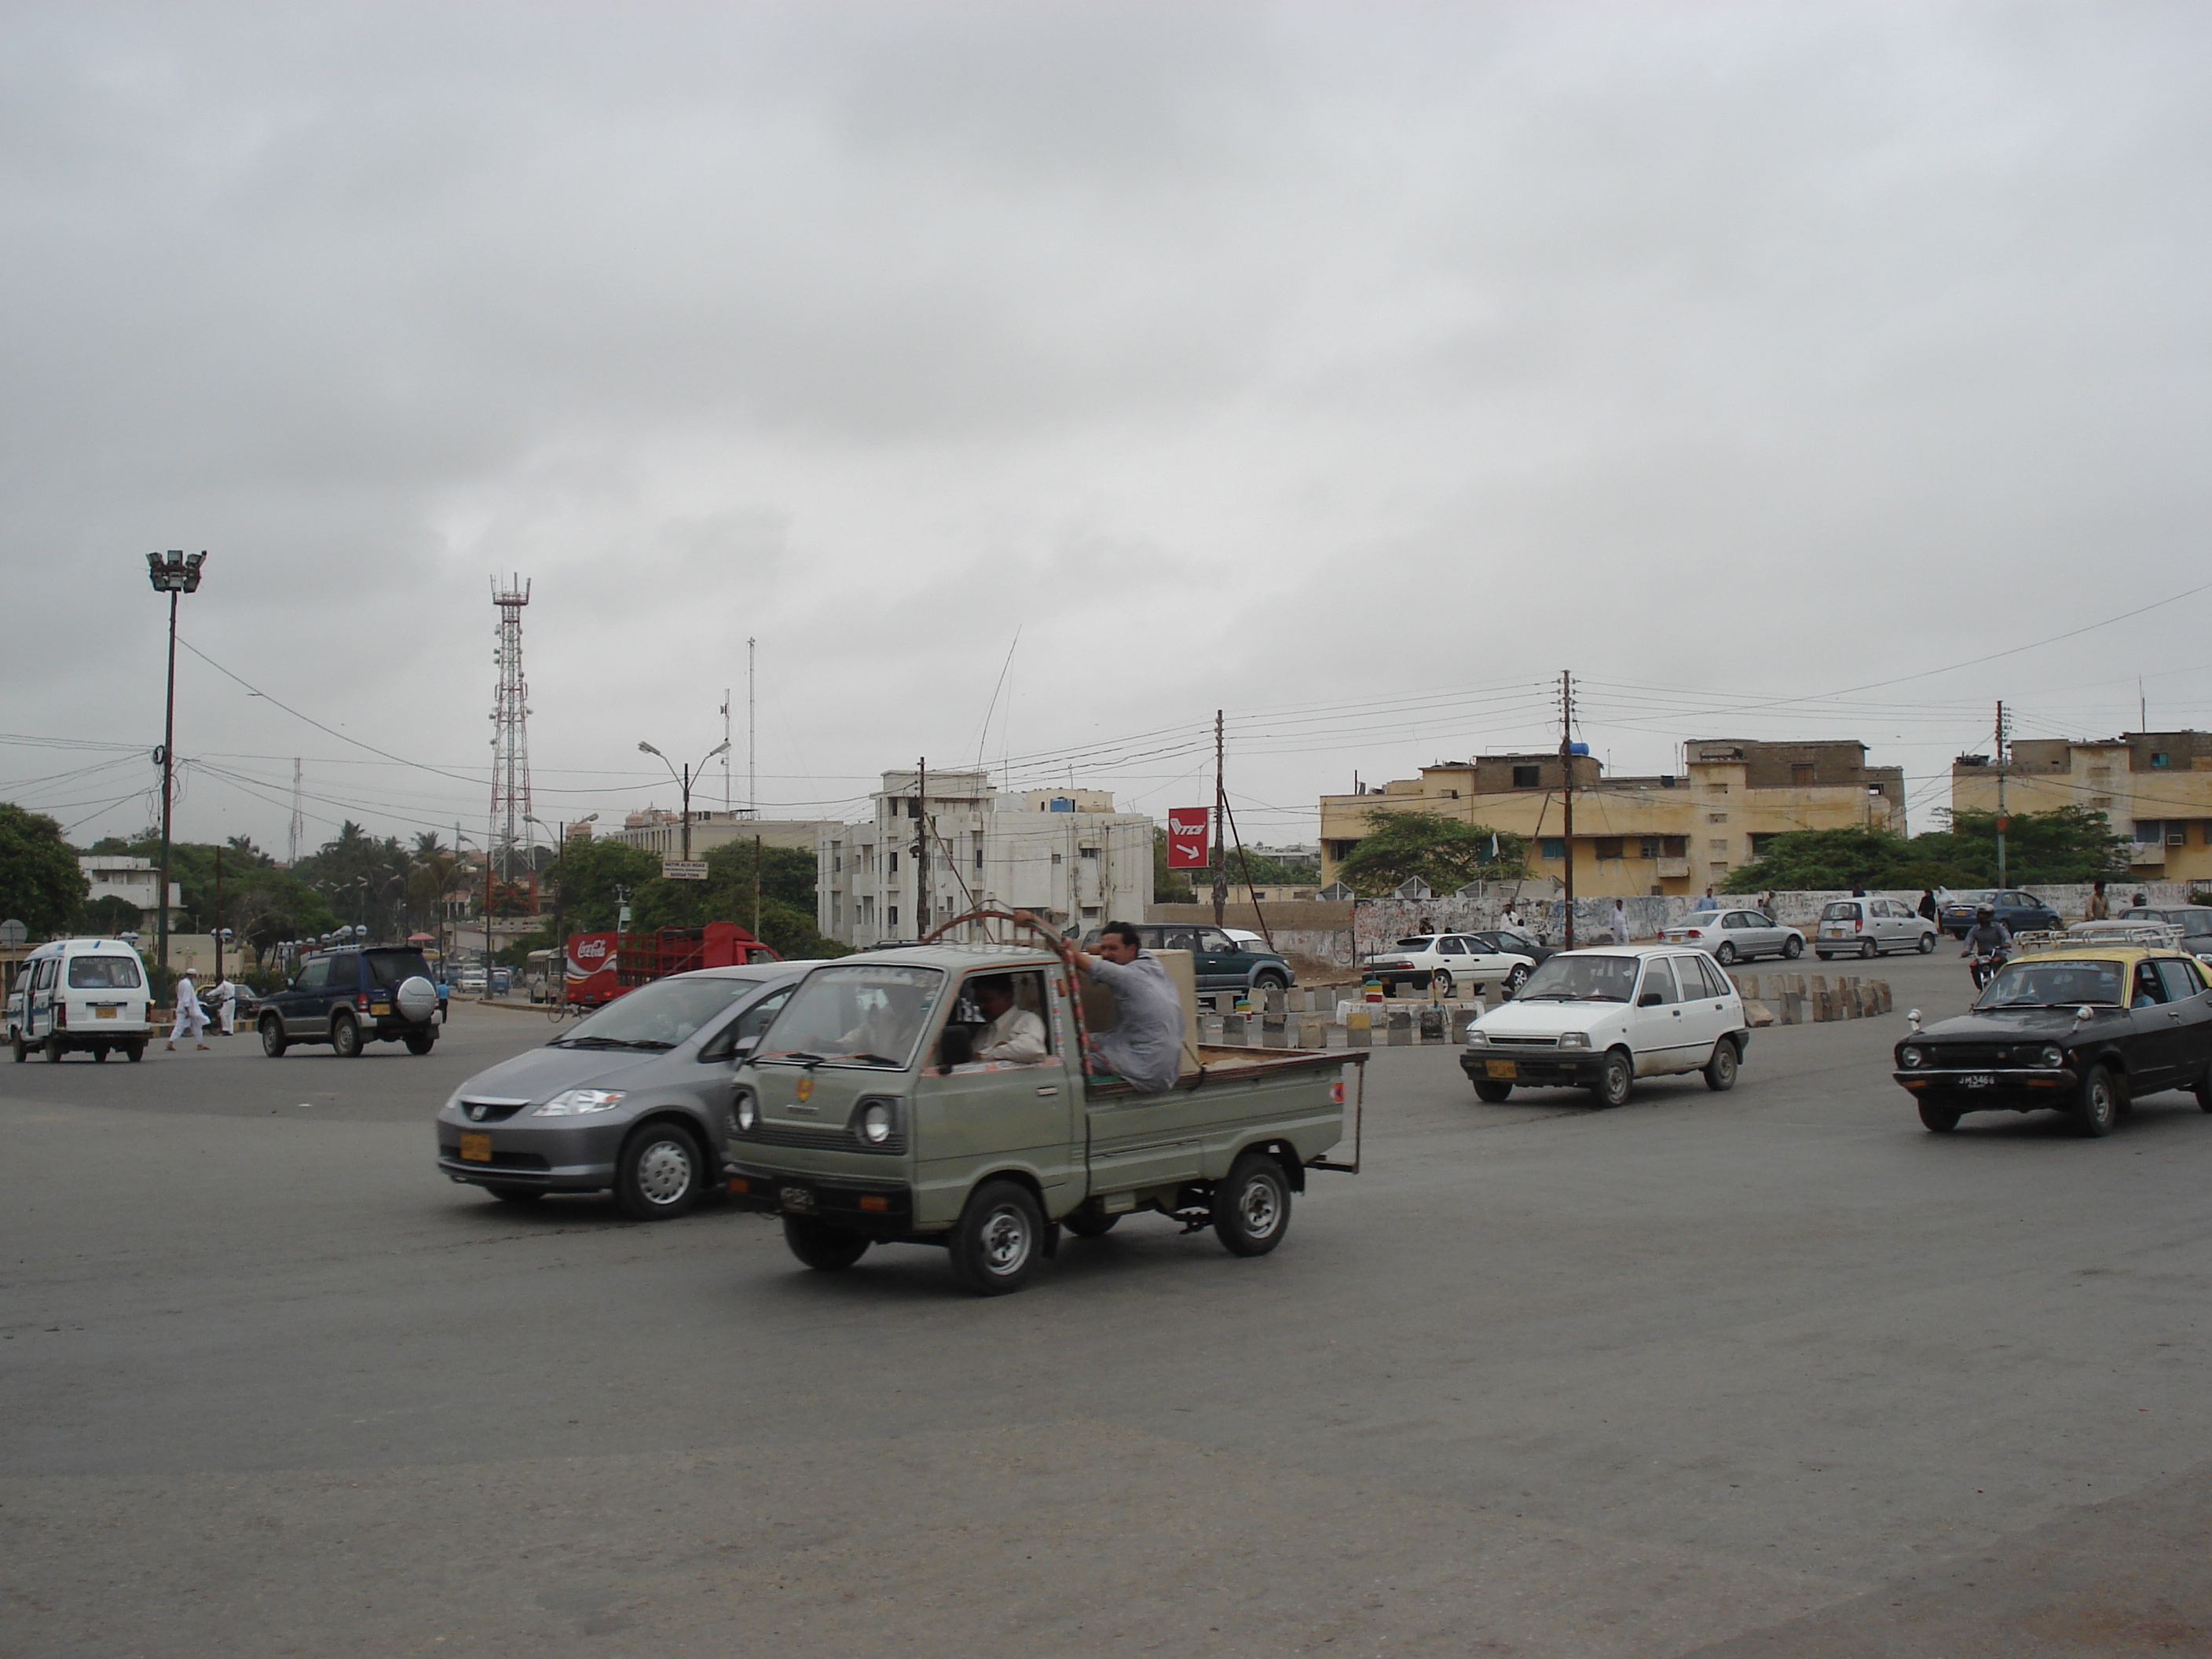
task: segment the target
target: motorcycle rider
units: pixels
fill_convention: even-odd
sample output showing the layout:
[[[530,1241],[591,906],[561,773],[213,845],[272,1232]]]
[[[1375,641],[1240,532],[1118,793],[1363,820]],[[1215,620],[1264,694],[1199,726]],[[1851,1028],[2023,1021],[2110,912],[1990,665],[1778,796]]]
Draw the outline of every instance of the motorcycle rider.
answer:
[[[1996,919],[1993,906],[1985,904],[1977,908],[1975,926],[1966,936],[1966,949],[1960,955],[1972,957],[1971,970],[1977,989],[1984,987],[2003,962],[2013,943],[2011,932]]]

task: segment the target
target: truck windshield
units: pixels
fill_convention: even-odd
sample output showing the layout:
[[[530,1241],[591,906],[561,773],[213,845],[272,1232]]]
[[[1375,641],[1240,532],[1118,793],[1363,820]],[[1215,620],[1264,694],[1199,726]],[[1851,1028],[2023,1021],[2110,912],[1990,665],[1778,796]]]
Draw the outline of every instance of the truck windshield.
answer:
[[[1636,978],[1640,960],[1633,956],[1577,954],[1553,956],[1536,969],[1516,1001],[1553,1000],[1595,1000],[1628,1002]]]
[[[856,963],[817,969],[802,983],[763,1036],[756,1060],[830,1061],[905,1068],[943,992],[944,974],[937,969]]]
[[[2026,1006],[2072,1006],[2083,1004],[2116,1006],[2122,1002],[2122,965],[2110,962],[2042,959],[2014,963],[2002,969],[1990,982],[1973,1006],[1978,1010]]]
[[[686,976],[659,980],[632,990],[584,1019],[574,1030],[548,1046],[667,1049],[684,1041],[738,1000],[759,989],[759,980],[710,975]]]

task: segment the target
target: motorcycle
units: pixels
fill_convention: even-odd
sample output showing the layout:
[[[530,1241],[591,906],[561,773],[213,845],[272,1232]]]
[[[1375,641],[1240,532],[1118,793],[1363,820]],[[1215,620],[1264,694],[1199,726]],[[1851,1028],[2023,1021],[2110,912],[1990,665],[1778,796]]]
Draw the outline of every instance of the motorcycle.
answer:
[[[1962,957],[1970,958],[1970,970],[1977,993],[1985,988],[1990,980],[2009,961],[2010,947],[2000,945],[1985,953],[1972,948],[1961,952]]]

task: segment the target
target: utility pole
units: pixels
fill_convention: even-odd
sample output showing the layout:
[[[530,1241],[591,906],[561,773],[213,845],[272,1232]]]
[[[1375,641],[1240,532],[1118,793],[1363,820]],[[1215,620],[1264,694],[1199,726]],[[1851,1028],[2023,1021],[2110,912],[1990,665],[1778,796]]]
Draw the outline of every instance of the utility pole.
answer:
[[[918,761],[917,789],[915,809],[918,833],[912,851],[915,873],[916,896],[915,908],[916,923],[915,938],[920,939],[927,935],[929,920],[927,882],[929,826],[927,802],[927,757]]]
[[[1572,695],[1571,671],[1561,671],[1562,734],[1559,749],[1562,764],[1565,868],[1565,949],[1576,949],[1573,820],[1573,755],[1571,751]]]
[[[1214,805],[1212,832],[1213,861],[1212,902],[1216,928],[1224,927],[1228,883],[1224,838],[1225,796],[1224,778],[1224,712],[1218,708],[1215,729],[1216,748],[1216,796]]]
[[[757,641],[750,637],[747,641],[748,707],[748,805],[751,815],[757,818],[759,815],[759,804],[757,796]]]
[[[2008,731],[2004,705],[2002,700],[1997,700],[1995,737],[1998,769],[1996,826],[1997,881],[1999,887],[2008,885],[2006,836],[2008,826],[2005,802],[2005,787]]]
[[[223,905],[223,891],[222,848],[218,844],[214,852],[215,910],[210,930],[215,943],[216,977],[219,981],[223,976],[223,960],[224,951],[222,934]]]
[[[755,838],[755,855],[753,876],[752,935],[757,941],[760,939],[760,921],[762,878],[763,838],[757,832]]]

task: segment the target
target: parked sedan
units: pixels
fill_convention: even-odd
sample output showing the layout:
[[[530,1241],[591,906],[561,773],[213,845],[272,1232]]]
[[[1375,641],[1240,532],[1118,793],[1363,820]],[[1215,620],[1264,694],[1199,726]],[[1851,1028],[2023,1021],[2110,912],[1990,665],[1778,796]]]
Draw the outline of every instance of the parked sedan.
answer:
[[[1509,995],[1517,994],[1536,966],[1533,957],[1522,952],[1496,950],[1471,936],[1462,934],[1431,934],[1400,939],[1390,950],[1377,954],[1365,967],[1368,978],[1380,982],[1386,996],[1395,994],[1400,987],[1433,988],[1441,996],[1451,996],[1466,988],[1502,984]]]
[[[1955,890],[1946,894],[1939,902],[1937,923],[1942,931],[1962,939],[1974,926],[1978,908],[1984,905],[1993,908],[1996,921],[2014,933],[2025,931],[2057,931],[2064,926],[2062,917],[2048,905],[2023,890],[2010,889]]]
[[[1916,1099],[1918,1115],[1929,1131],[1948,1134],[1969,1111],[2051,1109],[2071,1114],[2082,1134],[2103,1137],[2132,1102],[2166,1090],[2191,1090],[2202,1110],[2212,1113],[2212,983],[2203,963],[2175,951],[2134,945],[2078,945],[2068,940],[2025,955],[1996,974],[1967,1013],[1914,1032],[1896,1045],[1894,1079]]]
[[[635,1220],[665,1219],[688,1212],[704,1192],[719,1187],[734,1072],[812,962],[748,964],[682,973],[633,989],[541,1047],[526,1051],[466,1080],[436,1115],[437,1166],[454,1182],[480,1186],[507,1203],[533,1202],[550,1193],[583,1193],[613,1188],[619,1206]]]
[[[1793,960],[1802,955],[1806,945],[1801,931],[1776,922],[1763,912],[1749,908],[1694,913],[1663,933],[1665,942],[1706,950],[1723,966],[1770,954]]]

